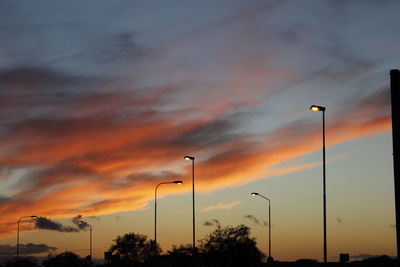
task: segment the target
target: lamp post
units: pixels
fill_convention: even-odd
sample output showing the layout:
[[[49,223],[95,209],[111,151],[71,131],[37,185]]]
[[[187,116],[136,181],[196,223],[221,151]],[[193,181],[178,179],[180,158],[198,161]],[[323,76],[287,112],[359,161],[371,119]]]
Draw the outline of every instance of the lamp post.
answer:
[[[309,109],[314,112],[322,111],[322,122],[323,142],[323,233],[324,231],[323,236],[324,242],[323,246],[324,254],[324,263],[327,263],[327,240],[326,219],[326,168],[325,147],[325,112],[326,108],[322,106],[312,105]]]
[[[91,265],[92,263],[92,226],[86,222],[84,221],[78,221],[78,224],[85,226],[84,227],[88,226],[89,228],[90,234],[89,247],[90,263]]]
[[[25,216],[21,217],[18,219],[17,228],[17,258],[19,258],[19,231],[20,231],[19,229],[21,228],[19,228],[21,220],[26,218],[30,218],[35,219],[38,217],[34,215],[31,216]]]
[[[184,159],[187,160],[191,160],[192,162],[192,216],[193,222],[192,239],[192,243],[193,255],[195,252],[195,247],[196,249],[195,242],[195,184],[194,179],[195,181],[194,170],[194,165],[195,157],[191,156],[184,156]]]
[[[183,182],[179,180],[175,180],[175,181],[166,182],[162,182],[158,184],[155,188],[155,207],[154,224],[154,231],[155,249],[155,257],[157,254],[157,190],[160,185],[167,184],[182,184]]]
[[[270,199],[258,193],[254,192],[252,192],[251,195],[254,196],[259,196],[267,200],[268,202],[269,220],[268,218],[269,234],[269,238],[268,255],[267,262],[272,262],[273,260],[272,256],[271,255],[271,206]]]

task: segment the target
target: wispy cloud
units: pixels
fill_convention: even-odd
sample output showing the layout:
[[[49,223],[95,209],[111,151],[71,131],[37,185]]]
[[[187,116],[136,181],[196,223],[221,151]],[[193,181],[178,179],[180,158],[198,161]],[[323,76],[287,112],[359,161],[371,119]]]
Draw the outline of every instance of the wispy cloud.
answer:
[[[260,220],[254,216],[249,214],[250,215],[247,215],[243,216],[247,219],[251,220],[254,223],[259,226],[264,227],[268,226],[268,222],[264,221],[265,220]]]
[[[24,255],[28,255],[41,253],[54,251],[58,249],[57,248],[43,244],[37,244],[30,243],[26,244],[20,244],[19,247],[20,254]],[[10,245],[0,245],[0,256],[11,256],[15,255],[16,250],[16,246]]]
[[[240,201],[237,201],[229,203],[226,204],[222,203],[214,205],[209,206],[202,208],[202,212],[207,212],[215,210],[224,210],[229,209],[240,204]]]
[[[210,220],[206,220],[203,225],[206,226],[219,226],[221,225],[219,221],[216,219],[212,219]]]
[[[79,228],[77,228],[69,226],[64,226],[62,223],[54,221],[50,219],[43,217],[37,217],[35,225],[38,229],[51,230],[62,232],[79,232]]]

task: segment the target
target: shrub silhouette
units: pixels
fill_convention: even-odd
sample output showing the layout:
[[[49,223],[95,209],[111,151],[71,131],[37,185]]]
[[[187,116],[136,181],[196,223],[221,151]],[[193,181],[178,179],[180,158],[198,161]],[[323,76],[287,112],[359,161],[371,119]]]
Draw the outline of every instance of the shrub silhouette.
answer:
[[[44,267],[80,267],[89,266],[89,263],[85,260],[81,258],[76,254],[72,252],[67,251],[60,254],[53,255],[49,255],[47,260],[44,261],[43,264]]]
[[[0,266],[9,267],[37,267],[39,266],[37,263],[36,259],[32,257],[21,257],[17,258],[7,259],[4,263],[4,265],[0,265]]]
[[[161,249],[158,244],[155,244],[154,240],[147,240],[147,236],[135,233],[128,233],[122,236],[119,236],[114,240],[115,244],[110,247],[109,251],[113,254],[114,258],[113,262],[117,261],[139,263],[148,262],[155,254],[155,250],[157,247],[157,255],[161,253]]]
[[[216,229],[201,241],[200,250],[204,254],[207,261],[215,266],[256,266],[260,265],[262,260],[265,256],[256,246],[256,242],[255,239],[250,237],[250,227],[243,225],[239,225],[235,227],[228,226],[222,228],[219,224]]]

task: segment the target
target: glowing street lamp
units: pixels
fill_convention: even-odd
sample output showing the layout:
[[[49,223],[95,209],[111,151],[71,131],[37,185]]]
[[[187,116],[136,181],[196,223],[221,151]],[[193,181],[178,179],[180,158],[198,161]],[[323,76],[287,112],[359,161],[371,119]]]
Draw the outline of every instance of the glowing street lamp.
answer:
[[[324,242],[323,246],[324,256],[324,263],[328,262],[327,261],[327,240],[326,219],[326,169],[325,148],[325,112],[326,108],[322,106],[312,105],[310,108],[310,110],[315,112],[322,111],[322,126],[323,136],[322,134],[323,140],[323,220]]]
[[[20,226],[19,228],[21,220],[27,218],[35,219],[38,217],[35,215],[31,215],[33,216],[24,216],[19,218],[17,224],[17,258],[19,258],[19,238]]]
[[[155,208],[154,225],[154,231],[155,249],[155,256],[157,253],[157,190],[160,185],[167,184],[178,184],[178,185],[183,183],[184,182],[180,180],[176,180],[174,181],[166,182],[162,182],[158,184],[155,188]]]
[[[89,227],[90,235],[90,241],[89,239],[90,243],[89,241],[90,245],[89,249],[90,257],[90,265],[92,262],[92,226],[86,222],[84,221],[80,221],[82,220],[78,221],[78,225],[79,224],[83,226],[87,226]]]
[[[191,160],[192,162],[192,216],[193,222],[192,239],[192,245],[193,253],[195,253],[195,214],[195,182],[194,167],[195,157],[186,155],[184,158],[186,160]]]
[[[268,202],[269,218],[268,222],[269,230],[269,238],[268,255],[267,262],[272,262],[273,260],[273,258],[271,256],[271,206],[270,199],[258,193],[252,191],[251,196],[259,196],[267,200]]]
[[[326,108],[322,106],[312,105],[310,108],[310,110],[314,112],[321,111],[325,111],[326,109]]]

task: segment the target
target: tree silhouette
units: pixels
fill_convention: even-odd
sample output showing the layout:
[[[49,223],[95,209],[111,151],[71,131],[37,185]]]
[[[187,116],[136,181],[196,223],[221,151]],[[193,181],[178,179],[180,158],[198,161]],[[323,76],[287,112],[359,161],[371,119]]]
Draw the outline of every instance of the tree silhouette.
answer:
[[[172,246],[172,250],[168,252],[167,257],[172,266],[191,266],[191,263],[193,260],[192,254],[193,250],[192,244],[187,244],[185,245],[178,245],[180,246],[174,245]]]
[[[76,267],[80,267],[89,266],[89,262],[81,258],[76,254],[72,252],[67,251],[60,254],[54,255],[49,255],[47,260],[44,261],[43,264],[44,267],[72,267],[70,266]]]
[[[219,224],[216,229],[201,241],[200,249],[205,255],[208,261],[210,261],[217,266],[255,266],[259,265],[265,256],[256,246],[255,239],[250,237],[250,227],[243,225],[239,225],[235,227],[228,226],[222,228]]]
[[[109,251],[113,253],[113,255],[121,261],[126,262],[130,262],[139,263],[148,261],[155,253],[156,248],[157,250],[157,255],[161,253],[162,250],[158,244],[155,244],[155,240],[147,240],[147,237],[148,236],[134,233],[128,233],[122,236],[119,236],[114,240],[115,244],[110,247]]]
[[[8,259],[3,263],[5,264],[0,266],[9,267],[37,267],[39,266],[37,263],[36,259],[32,257],[21,257],[17,258]]]

